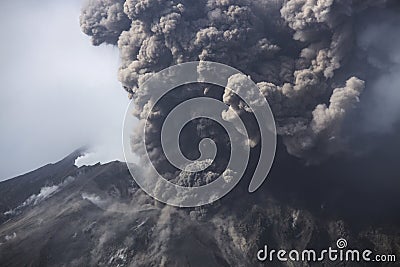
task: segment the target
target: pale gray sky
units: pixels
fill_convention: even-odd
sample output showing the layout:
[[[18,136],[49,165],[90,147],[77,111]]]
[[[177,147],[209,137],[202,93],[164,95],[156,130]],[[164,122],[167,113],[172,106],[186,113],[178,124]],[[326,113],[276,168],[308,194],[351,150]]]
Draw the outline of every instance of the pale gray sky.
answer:
[[[28,0],[24,1],[0,1],[0,23],[1,31],[0,54],[0,165],[0,181],[31,170],[48,163],[56,161],[83,145],[92,143],[94,153],[84,160],[89,163],[97,161],[105,162],[116,159],[123,160],[121,144],[122,122],[128,99],[117,80],[118,58],[118,49],[110,46],[93,47],[88,37],[80,31],[79,18],[82,1],[76,0],[69,1],[53,0],[35,1]]]

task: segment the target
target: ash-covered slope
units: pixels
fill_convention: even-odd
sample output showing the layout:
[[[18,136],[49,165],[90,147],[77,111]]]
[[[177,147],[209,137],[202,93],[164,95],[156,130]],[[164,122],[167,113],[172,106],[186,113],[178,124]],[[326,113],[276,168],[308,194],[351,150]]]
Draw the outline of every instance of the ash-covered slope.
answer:
[[[45,166],[35,171],[0,184],[1,221],[0,228],[0,266],[261,266],[256,257],[256,252],[266,244],[272,248],[299,249],[312,248],[317,249],[335,245],[336,240],[341,237],[346,238],[352,247],[369,248],[375,252],[400,254],[399,226],[392,221],[379,225],[354,227],[355,223],[334,215],[330,216],[303,205],[295,205],[293,201],[279,199],[265,191],[258,194],[249,195],[240,186],[233,192],[212,206],[194,209],[178,209],[156,203],[137,188],[124,163],[119,162],[78,168],[74,164],[74,160],[80,153],[74,153],[56,164]],[[274,266],[321,266],[321,263],[308,264],[297,262],[275,263]],[[334,263],[326,262],[326,266],[344,266],[343,263]],[[363,266],[359,263],[354,265],[350,263],[345,266]]]
[[[36,170],[9,180],[0,183],[0,221],[4,221],[6,218],[3,212],[16,208],[30,196],[38,193],[37,190],[45,186],[49,182],[57,184],[61,182],[63,178],[76,171],[77,167],[74,166],[74,160],[82,154],[82,150],[78,149],[60,161],[54,164],[48,164]]]

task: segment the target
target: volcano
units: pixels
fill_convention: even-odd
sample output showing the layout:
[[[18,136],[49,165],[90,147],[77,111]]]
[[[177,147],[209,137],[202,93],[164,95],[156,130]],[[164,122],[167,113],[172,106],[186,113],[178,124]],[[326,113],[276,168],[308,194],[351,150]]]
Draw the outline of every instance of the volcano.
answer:
[[[348,217],[325,214],[323,205],[318,212],[313,207],[284,200],[266,192],[245,197],[246,187],[239,188],[221,200],[209,206],[187,209],[175,208],[157,202],[145,194],[136,184],[130,175],[125,163],[115,161],[107,164],[77,167],[73,163],[84,152],[78,150],[56,163],[47,165],[24,175],[0,183],[0,266],[262,266],[267,263],[257,261],[257,251],[266,245],[279,249],[321,249],[335,246],[337,238],[346,238],[352,248],[367,248],[377,253],[400,255],[399,224],[361,224]],[[320,263],[289,262],[268,262],[273,266],[321,266]],[[339,263],[325,261],[324,266],[345,266]],[[348,262],[346,266],[360,266],[363,264]]]

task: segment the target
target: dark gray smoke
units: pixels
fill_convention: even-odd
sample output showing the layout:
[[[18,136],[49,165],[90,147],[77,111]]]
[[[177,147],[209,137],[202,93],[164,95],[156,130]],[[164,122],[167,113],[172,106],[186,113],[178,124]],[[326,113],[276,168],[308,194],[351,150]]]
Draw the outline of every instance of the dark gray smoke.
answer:
[[[370,84],[366,80],[377,64],[370,60],[355,70],[354,65],[361,62],[366,50],[375,44],[358,35],[357,27],[367,20],[371,26],[370,12],[378,10],[382,13],[388,12],[388,7],[394,6],[394,1],[360,1],[328,0],[324,1],[296,0],[283,1],[277,0],[201,0],[197,1],[177,0],[170,1],[154,0],[103,0],[89,2],[82,12],[81,23],[83,31],[92,37],[93,44],[98,45],[104,43],[118,45],[121,57],[121,66],[119,72],[119,79],[136,103],[138,117],[153,93],[138,89],[145,79],[151,74],[174,64],[195,60],[206,60],[224,63],[240,69],[255,81],[269,102],[276,118],[278,134],[282,137],[288,152],[293,155],[304,158],[309,161],[317,161],[322,157],[346,150],[347,137],[342,128],[347,118],[357,106],[364,89]],[[225,96],[222,101],[233,106],[234,99]],[[257,142],[257,137],[254,133],[254,141]],[[360,37],[363,42],[356,42]]]
[[[130,28],[130,21],[123,11],[124,1],[122,0],[113,1],[115,0],[101,0],[99,1],[91,1],[82,12],[81,19],[80,19],[82,31],[86,34],[93,37],[92,40],[94,45],[99,45],[103,43],[112,44],[116,44],[122,32]]]

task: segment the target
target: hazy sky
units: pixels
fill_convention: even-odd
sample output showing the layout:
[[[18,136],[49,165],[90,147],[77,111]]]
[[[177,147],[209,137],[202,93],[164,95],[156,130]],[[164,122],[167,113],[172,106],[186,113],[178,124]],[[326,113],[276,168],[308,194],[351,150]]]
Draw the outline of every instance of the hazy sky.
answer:
[[[80,31],[79,18],[82,1],[76,0],[63,1],[59,0],[29,1],[0,1],[0,23],[2,39],[0,43],[0,123],[1,127],[0,136],[0,181],[58,160],[82,145],[93,144],[93,153],[84,162],[107,161],[123,158],[121,144],[122,122],[128,99],[117,79],[118,57],[118,50],[110,46],[93,47],[88,37]]]

